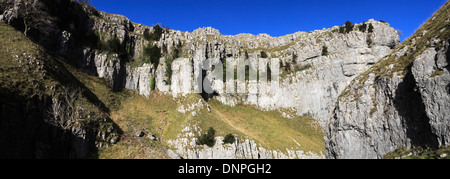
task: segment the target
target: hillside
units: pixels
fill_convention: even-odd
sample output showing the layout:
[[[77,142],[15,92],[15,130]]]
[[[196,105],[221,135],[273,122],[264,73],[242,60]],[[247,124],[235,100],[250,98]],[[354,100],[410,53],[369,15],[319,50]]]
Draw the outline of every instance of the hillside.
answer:
[[[125,17],[98,11],[93,7],[74,0],[5,0],[0,3],[0,18],[5,32],[2,56],[4,61],[1,72],[5,79],[15,77],[2,82],[2,105],[9,105],[11,94],[26,97],[21,102],[26,104],[33,95],[45,99],[44,105],[34,104],[43,108],[63,104],[58,102],[59,94],[68,91],[70,102],[62,103],[71,108],[58,113],[50,112],[54,117],[46,117],[46,110],[39,110],[42,114],[32,114],[27,118],[53,123],[47,119],[65,119],[61,125],[76,135],[88,133],[92,137],[83,137],[95,147],[83,148],[83,155],[69,155],[75,158],[91,157],[108,158],[323,158],[326,151],[323,139],[329,123],[329,115],[342,91],[354,80],[395,49],[399,43],[398,32],[386,22],[371,20],[349,26],[337,26],[311,32],[299,32],[279,37],[272,37],[266,34],[241,34],[233,36],[222,35],[219,30],[210,27],[200,28],[192,32],[183,32],[158,26],[151,27],[134,23]],[[260,74],[267,74],[269,70],[262,65],[262,61],[280,59],[274,65],[280,68],[279,81],[275,78],[267,83],[251,79],[221,79],[222,74],[206,77],[214,72],[213,68],[203,69],[197,66],[211,60],[217,64],[224,64],[227,58],[236,66],[238,58],[250,60],[248,67]],[[13,61],[22,54],[36,56],[40,64],[28,67]],[[199,139],[210,128],[215,129],[215,145],[209,146],[198,143]],[[225,87],[241,82],[248,88],[242,93],[225,93]],[[280,88],[266,93],[262,92],[278,82]],[[235,140],[225,145],[223,139],[230,133]],[[94,123],[80,127],[74,127],[78,120]],[[1,112],[1,115],[20,115],[21,111]],[[213,93],[198,91],[199,84],[204,88],[211,88]],[[4,143],[29,143],[29,141],[16,139]],[[70,91],[81,91],[80,97],[72,97]],[[236,67],[223,68],[228,71],[237,71]],[[1,117],[4,122],[17,117]],[[53,132],[50,140],[61,135]],[[18,52],[21,46],[30,52]],[[12,122],[18,129],[24,125]],[[67,152],[65,148],[56,148],[61,152]],[[78,143],[71,143],[71,147],[78,147]],[[5,129],[1,131],[13,135],[10,131]],[[27,73],[20,73],[24,70],[32,70]],[[199,83],[205,79],[210,83]],[[33,130],[39,127],[30,125]],[[114,127],[105,129],[104,125]],[[22,39],[18,41],[11,37]]]
[[[81,158],[97,155],[96,147],[108,146],[117,142],[122,132],[107,115],[108,110],[102,102],[65,68],[64,62],[46,53],[45,49],[26,38],[22,33],[0,22],[0,97],[1,104],[0,117],[0,147],[0,158]]]
[[[409,38],[402,43],[388,55],[375,64],[367,71],[356,77],[346,89],[342,92],[336,105],[330,117],[325,140],[327,153],[327,158],[381,158],[388,153],[397,150],[403,151],[416,148],[434,150],[440,147],[449,146],[449,129],[450,94],[449,87],[450,79],[449,68],[450,18],[449,14],[450,3],[448,2],[426,22]]]

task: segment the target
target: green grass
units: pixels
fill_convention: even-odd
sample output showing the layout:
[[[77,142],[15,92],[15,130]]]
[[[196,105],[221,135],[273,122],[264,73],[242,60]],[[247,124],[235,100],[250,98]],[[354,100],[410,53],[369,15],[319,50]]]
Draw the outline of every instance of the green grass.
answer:
[[[323,139],[324,133],[314,119],[307,117],[295,117],[292,119],[283,118],[280,112],[276,111],[266,111],[264,112],[251,106],[245,105],[240,105],[233,107],[222,104],[215,100],[213,100],[209,103],[212,109],[212,117],[204,121],[202,125],[205,126],[228,126],[217,130],[219,135],[224,136],[229,133],[236,134],[240,134],[240,136],[247,136],[255,141],[265,148],[271,150],[281,150],[290,149],[310,151],[317,153],[323,152],[324,148]],[[297,143],[301,145],[300,147]]]
[[[22,33],[3,23],[0,23],[0,92],[2,97],[0,101],[10,104],[20,100],[17,98],[32,99],[38,99],[47,103],[46,100],[57,99],[62,103],[61,109],[72,110],[76,115],[73,120],[68,117],[66,119],[71,126],[58,126],[66,130],[72,127],[80,125],[88,131],[105,132],[102,130],[109,130],[114,124],[107,118],[107,110],[104,104],[68,69],[69,66],[59,59],[47,54],[45,49],[27,38]],[[73,96],[73,108],[64,108],[69,106],[63,102],[70,102],[66,97],[70,96],[64,93],[67,88],[70,93],[79,89],[80,93]],[[43,115],[55,111],[50,111],[50,104],[42,108],[49,108],[49,111],[41,111]],[[41,120],[47,120],[50,122],[54,122],[53,118],[46,117]],[[108,142],[106,141],[96,140],[99,142]],[[109,131],[113,133],[120,131]]]
[[[129,138],[124,140],[113,146],[116,150],[109,149],[100,151],[100,158],[120,158],[126,156],[125,158],[132,158],[138,156],[145,156],[141,150],[149,150],[143,145],[138,149],[132,148],[134,152],[120,150],[130,149],[130,145],[135,145],[139,143],[133,136],[136,129],[147,129],[162,139],[160,143],[148,142],[159,150],[153,157],[158,156],[166,157],[162,149],[168,147],[168,141],[178,139],[183,128],[187,126],[197,126],[200,131],[193,131],[194,134],[205,133],[211,127],[215,128],[216,136],[224,136],[231,134],[238,136],[241,141],[247,138],[254,140],[263,147],[270,150],[278,150],[283,151],[290,149],[309,151],[316,153],[324,152],[325,148],[323,141],[324,133],[323,131],[314,119],[305,117],[296,117],[292,119],[283,118],[279,111],[274,111],[263,112],[251,106],[241,105],[233,107],[222,104],[216,100],[212,100],[208,103],[212,112],[208,112],[206,108],[201,109],[196,116],[192,116],[190,112],[183,114],[177,111],[181,104],[190,104],[195,103],[202,99],[198,94],[191,94],[184,98],[174,99],[171,97],[155,92],[148,98],[133,94],[123,101],[120,109],[116,111],[112,111],[111,116],[116,123],[120,126],[125,133],[123,138]],[[118,154],[112,154],[113,151]],[[128,141],[128,144],[123,142]]]
[[[427,147],[415,147],[412,149],[408,150],[405,148],[400,148],[394,151],[389,153],[384,156],[385,159],[450,159],[450,146],[445,146],[434,150]]]
[[[441,76],[444,72],[444,71],[439,69],[435,69],[433,73],[432,72],[431,77],[434,77],[432,78],[439,76]]]

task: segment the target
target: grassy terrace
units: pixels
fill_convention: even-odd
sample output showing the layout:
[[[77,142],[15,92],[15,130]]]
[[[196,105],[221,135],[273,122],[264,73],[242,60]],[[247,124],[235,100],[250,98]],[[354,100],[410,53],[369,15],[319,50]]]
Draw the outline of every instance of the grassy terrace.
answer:
[[[131,94],[122,101],[121,108],[111,113],[113,120],[121,127],[125,134],[122,141],[112,147],[103,150],[99,152],[100,158],[145,158],[152,157],[156,158],[167,157],[164,153],[164,148],[167,147],[167,142],[178,138],[183,128],[190,125],[197,126],[204,132],[211,126],[216,130],[216,136],[224,136],[230,133],[235,135],[239,135],[241,140],[247,138],[254,140],[266,149],[285,151],[286,148],[291,149],[309,151],[317,153],[324,152],[323,131],[313,118],[297,117],[293,119],[285,119],[278,111],[273,111],[263,112],[251,106],[239,106],[233,107],[224,105],[215,100],[210,101],[211,112],[203,109],[194,117],[189,113],[183,114],[177,111],[180,104],[170,97],[155,92],[148,98],[137,95]],[[161,138],[161,142],[153,142],[146,139],[139,139],[133,136],[137,130],[146,129]],[[186,104],[197,101],[201,98],[197,95],[190,95],[181,103]],[[196,133],[201,131],[193,131]]]

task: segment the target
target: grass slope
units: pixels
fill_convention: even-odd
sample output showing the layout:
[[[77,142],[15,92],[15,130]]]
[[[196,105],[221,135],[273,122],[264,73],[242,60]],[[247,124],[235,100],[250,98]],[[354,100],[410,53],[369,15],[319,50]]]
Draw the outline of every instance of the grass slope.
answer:
[[[80,127],[92,131],[104,133],[108,130],[114,130],[106,133],[122,133],[120,130],[116,131],[115,125],[109,118],[107,114],[108,110],[103,102],[72,74],[66,67],[65,63],[54,57],[46,53],[44,48],[30,40],[20,32],[4,23],[0,23],[0,103],[10,106],[15,106],[20,103],[32,102],[37,99],[47,106],[38,106],[45,110],[39,111],[40,115],[35,115],[34,121],[38,121],[42,120],[48,123],[59,127],[69,134],[71,127]],[[51,110],[51,105],[52,99],[60,102],[68,99],[73,94],[72,108],[63,108],[69,104],[62,103],[59,107],[63,110],[72,110],[65,112],[73,114],[73,117],[58,117],[63,120],[58,121],[51,116],[59,112]],[[106,136],[105,140],[97,138],[95,142],[109,142],[112,135]]]
[[[177,109],[183,104],[191,104],[203,99],[198,95],[192,94],[183,99],[172,99],[172,97],[155,92],[148,98],[134,94],[131,94],[122,101],[121,107],[117,110],[111,112],[112,119],[121,127],[124,132],[124,138],[129,138],[123,140],[114,146],[108,149],[100,151],[100,158],[165,158],[164,149],[168,147],[168,141],[177,139],[185,126],[196,126],[200,129],[193,134],[204,132],[211,126],[216,130],[216,136],[224,136],[231,133],[240,136],[240,140],[248,138],[254,140],[264,148],[272,150],[279,150],[284,152],[288,149],[310,151],[317,153],[324,152],[325,147],[323,141],[324,132],[313,118],[301,117],[295,117],[292,119],[283,118],[279,111],[274,111],[263,112],[251,106],[242,105],[233,107],[224,105],[214,99],[208,103],[211,109],[211,113],[205,108],[200,110],[196,116],[192,116],[191,113],[181,114]],[[161,138],[161,141],[151,141],[146,138],[136,138],[135,133],[141,130],[150,132]]]

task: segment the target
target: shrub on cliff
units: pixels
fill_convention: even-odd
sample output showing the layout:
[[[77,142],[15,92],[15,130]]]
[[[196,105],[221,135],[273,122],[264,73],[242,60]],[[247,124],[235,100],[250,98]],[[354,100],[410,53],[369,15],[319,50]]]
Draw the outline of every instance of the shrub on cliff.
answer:
[[[151,31],[149,29],[145,29],[143,34],[144,38],[145,39],[149,41],[159,41],[161,38],[164,31],[164,29],[158,24],[154,26],[153,27],[153,32],[149,32]]]
[[[353,31],[354,25],[352,22],[348,21],[346,22],[344,28],[345,26],[345,33],[349,33],[349,32]]]
[[[374,28],[372,24],[370,24],[368,30],[369,33],[373,33]]]
[[[327,46],[323,46],[322,49],[322,56],[324,56],[328,55],[328,47]]]
[[[215,144],[215,130],[211,127],[210,127],[207,132],[206,134],[202,134],[198,139],[196,143],[198,145],[207,145],[209,147],[213,147]]]
[[[268,58],[268,56],[266,52],[265,51],[261,51],[260,53],[260,57],[263,58]]]
[[[149,29],[145,29],[144,32],[143,37],[144,35],[144,39],[149,40],[147,41],[151,40],[151,36],[150,31]]]
[[[150,45],[144,48],[144,63],[152,63],[155,67],[155,68],[157,67],[159,63],[159,59],[161,58],[161,49],[155,45]]]
[[[223,140],[223,143],[226,144],[233,144],[235,142],[235,138],[232,134],[228,134],[228,136],[227,134]]]

